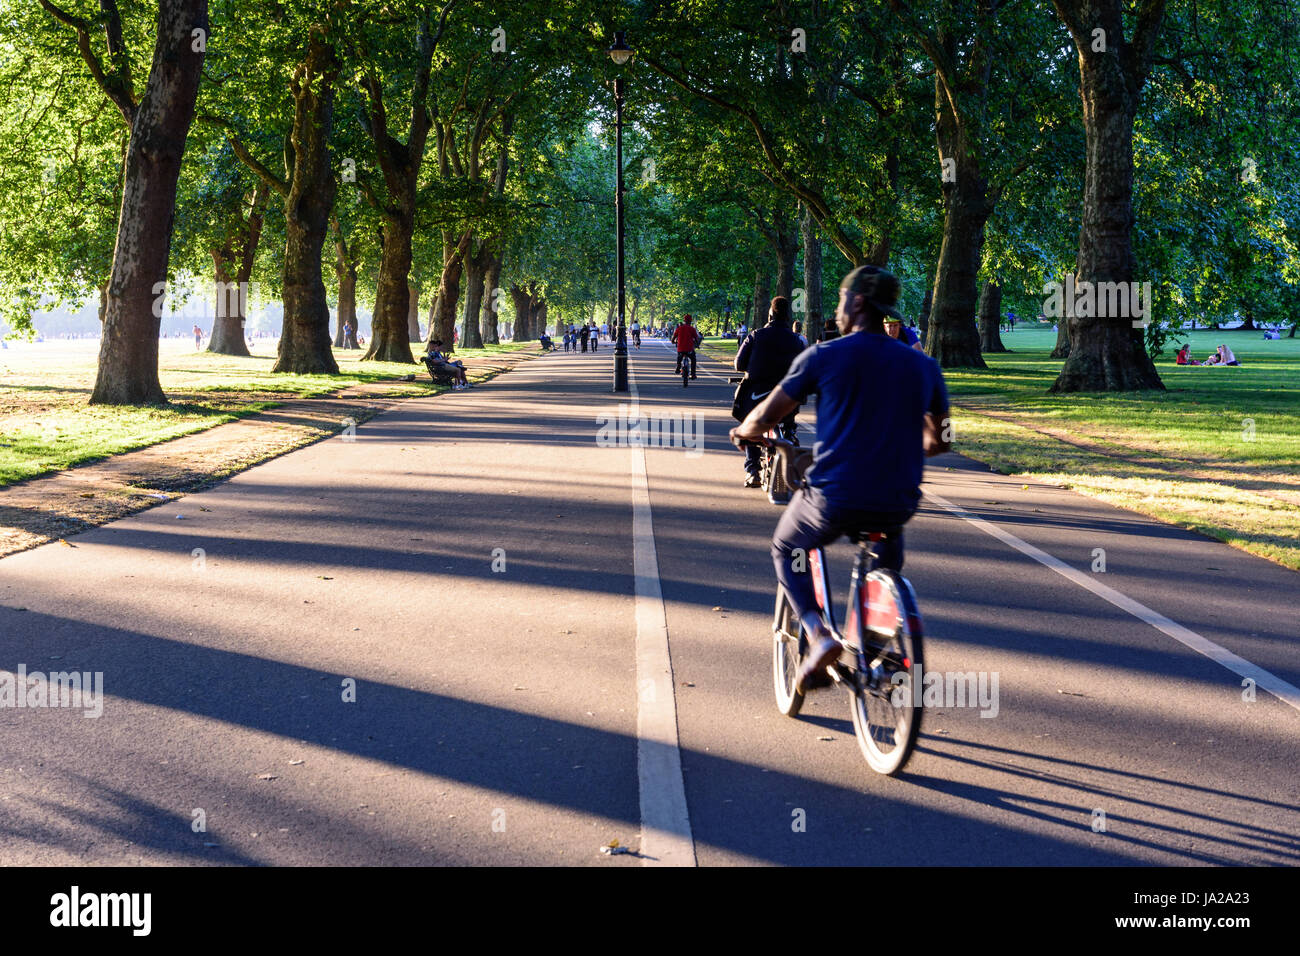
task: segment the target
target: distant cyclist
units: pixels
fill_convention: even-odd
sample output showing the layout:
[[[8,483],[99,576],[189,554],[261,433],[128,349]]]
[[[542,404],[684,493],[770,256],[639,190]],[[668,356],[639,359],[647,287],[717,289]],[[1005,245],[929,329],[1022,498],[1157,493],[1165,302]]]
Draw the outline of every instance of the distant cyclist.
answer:
[[[641,342],[640,338],[641,334],[640,325],[638,321],[634,319],[631,324],[630,329],[634,345],[634,347],[639,349],[641,346]]]
[[[733,440],[759,440],[812,393],[817,393],[817,441],[807,477],[811,488],[797,492],[778,523],[771,549],[776,573],[809,637],[809,649],[798,674],[798,687],[837,658],[841,648],[820,615],[804,554],[856,529],[871,531],[902,525],[912,517],[919,503],[924,457],[947,452],[948,399],[942,373],[934,360],[883,333],[884,316],[898,316],[899,283],[895,275],[872,266],[860,266],[843,279],[835,321],[841,337],[808,348],[795,359],[787,376],[732,434]],[[880,543],[879,566],[901,571],[903,560],[902,533]]]
[[[682,323],[673,331],[672,340],[676,344],[677,354],[676,373],[681,373],[683,362],[690,360],[690,379],[696,379],[696,349],[702,340],[702,336],[694,326],[692,314],[685,314]]]
[[[743,421],[756,405],[769,395],[785,376],[794,360],[804,349],[805,343],[791,328],[792,317],[790,300],[784,296],[776,296],[771,302],[767,325],[748,334],[740,344],[734,362],[735,370],[747,373],[738,389],[734,414]],[[748,444],[745,449],[745,487],[760,487],[761,449],[757,444]],[[783,422],[783,437],[792,441],[795,433],[795,413],[791,412]]]

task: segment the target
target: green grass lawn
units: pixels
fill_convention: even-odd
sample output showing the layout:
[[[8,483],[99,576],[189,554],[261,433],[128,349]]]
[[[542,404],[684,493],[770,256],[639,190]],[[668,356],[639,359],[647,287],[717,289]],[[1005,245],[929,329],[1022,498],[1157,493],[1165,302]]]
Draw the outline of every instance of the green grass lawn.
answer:
[[[1300,339],[1263,340],[1261,333],[1195,332],[1180,336],[1202,360],[1218,343],[1227,343],[1242,363],[1240,367],[1175,366],[1172,351],[1156,361],[1167,391],[1052,396],[1046,393],[1062,363],[1049,357],[1056,336],[1049,331],[1019,331],[1002,337],[1013,353],[986,356],[988,372],[948,370],[946,376],[955,408],[954,419],[958,449],[1003,471],[1057,484],[1199,531],[1300,570]]]
[[[1227,343],[1242,363],[1240,367],[1175,366],[1172,348],[1156,362],[1167,391],[1052,396],[1047,393],[1062,364],[1049,356],[1057,335],[1049,329],[1022,329],[1001,336],[1010,353],[985,355],[988,371],[946,370],[945,375],[954,405],[955,449],[1007,473],[1061,486],[1204,533],[1300,571],[1300,339],[1263,340],[1262,333],[1200,331],[1182,334],[1177,341],[1190,341],[1193,356],[1203,359],[1220,343]],[[704,346],[725,360],[736,348],[734,340],[709,339]]]
[[[433,385],[421,365],[361,362],[362,351],[335,350],[340,376],[272,374],[274,341],[260,340],[251,359],[222,356],[194,350],[191,340],[165,339],[160,342],[160,380],[172,403],[164,407],[106,407],[86,404],[95,378],[98,343],[90,340],[10,343],[0,354],[0,487],[103,457],[148,446],[262,411],[290,399],[322,396],[359,383],[384,383],[382,394],[430,394],[443,390]],[[508,343],[476,350],[457,350],[458,360],[492,356],[536,345],[532,343]],[[417,381],[405,384],[398,379],[416,372]]]

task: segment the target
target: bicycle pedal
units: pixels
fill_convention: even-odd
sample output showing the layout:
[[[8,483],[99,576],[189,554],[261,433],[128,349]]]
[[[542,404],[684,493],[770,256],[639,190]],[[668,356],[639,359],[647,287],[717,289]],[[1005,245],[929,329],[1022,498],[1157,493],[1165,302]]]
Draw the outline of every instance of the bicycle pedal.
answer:
[[[836,665],[832,664],[825,669],[826,674],[828,674],[832,681],[837,684],[843,684],[844,680]]]

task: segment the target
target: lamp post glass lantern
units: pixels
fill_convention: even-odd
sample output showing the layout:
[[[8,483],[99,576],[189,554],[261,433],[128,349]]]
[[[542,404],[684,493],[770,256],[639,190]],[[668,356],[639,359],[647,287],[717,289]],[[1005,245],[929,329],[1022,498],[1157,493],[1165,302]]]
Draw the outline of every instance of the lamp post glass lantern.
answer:
[[[623,176],[622,131],[623,126],[622,111],[624,100],[624,84],[622,76],[617,76],[614,81],[616,113],[616,164],[617,168],[616,187],[617,302],[618,322],[617,335],[614,353],[614,392],[625,392],[629,390],[628,373],[628,357],[625,316],[624,221],[625,194]],[[629,62],[634,54],[625,41],[623,32],[618,30],[615,34],[615,42],[608,51],[614,63],[621,67]]]

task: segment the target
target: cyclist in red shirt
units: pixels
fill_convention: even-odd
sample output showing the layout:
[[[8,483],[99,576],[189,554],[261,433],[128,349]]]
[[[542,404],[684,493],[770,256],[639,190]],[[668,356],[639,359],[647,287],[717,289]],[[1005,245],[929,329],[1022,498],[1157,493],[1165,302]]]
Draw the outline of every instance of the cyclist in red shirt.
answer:
[[[702,336],[694,326],[692,316],[688,314],[683,317],[683,322],[673,331],[672,340],[677,346],[677,358],[676,373],[680,373],[683,361],[689,358],[691,371],[690,378],[696,379],[696,348],[702,340]]]

